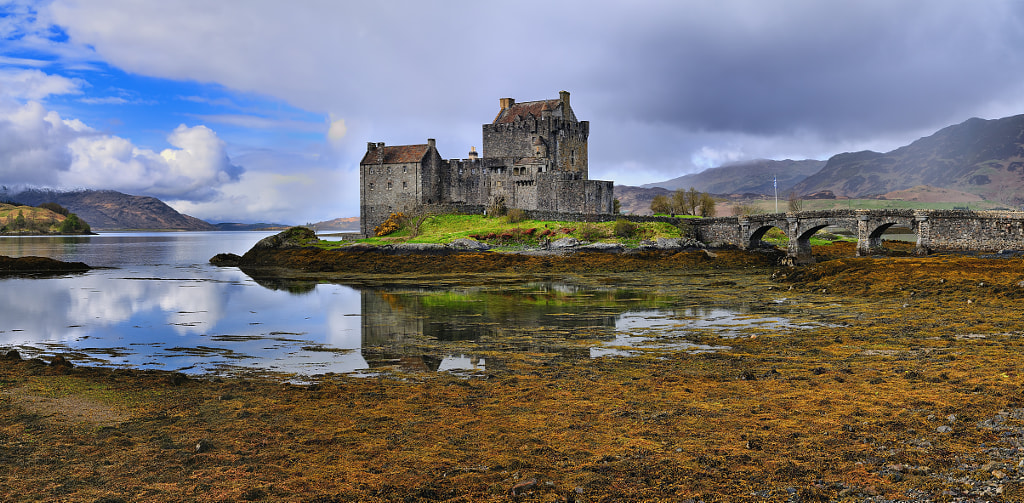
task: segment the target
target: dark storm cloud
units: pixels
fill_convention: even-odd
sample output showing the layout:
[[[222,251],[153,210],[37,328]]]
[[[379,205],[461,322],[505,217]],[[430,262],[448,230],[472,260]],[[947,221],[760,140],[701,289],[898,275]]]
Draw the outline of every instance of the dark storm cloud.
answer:
[[[817,130],[825,136],[866,135],[918,128],[975,112],[996,97],[1011,95],[1021,90],[1022,57],[1018,47],[1024,47],[1021,25],[1024,4],[985,2],[759,2],[740,9],[702,9],[688,16],[682,11],[676,21],[621,28],[636,31],[615,37],[623,41],[613,59],[619,62],[605,81],[614,81],[617,88],[632,89],[623,108],[610,112],[689,129],[742,132],[750,134],[780,134],[799,129]]]
[[[341,167],[353,174],[367,142],[420,143],[433,136],[444,156],[460,157],[480,141],[480,125],[495,117],[498,98],[512,97],[521,101],[552,98],[562,89],[572,92],[573,107],[582,119],[591,121],[590,166],[593,175],[627,183],[659,181],[722,162],[753,158],[826,157],[845,150],[894,148],[942,127],[974,116],[999,117],[1024,112],[1022,1],[894,0],[823,1],[819,0],[523,1],[512,4],[457,0],[441,3],[399,0],[376,2],[260,2],[221,0],[222,9],[209,9],[203,0],[181,0],[175,3],[114,0],[53,0],[56,17],[74,41],[92,47],[105,61],[131,72],[181,81],[213,82],[232,89],[272,96],[306,110],[344,120],[347,134],[337,142]]]

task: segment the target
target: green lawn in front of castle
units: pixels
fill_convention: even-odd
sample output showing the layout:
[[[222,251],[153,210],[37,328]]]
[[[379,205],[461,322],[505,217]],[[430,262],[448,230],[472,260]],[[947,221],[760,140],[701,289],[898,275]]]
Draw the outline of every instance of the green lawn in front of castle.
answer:
[[[685,237],[686,230],[663,222],[626,223],[613,221],[592,223],[563,221],[518,220],[507,216],[497,217],[470,215],[443,214],[407,218],[398,230],[386,236],[364,239],[355,242],[378,245],[400,243],[430,243],[445,244],[461,238],[474,239],[498,248],[505,247],[512,248],[537,245],[544,239],[551,241],[568,237],[590,242],[606,242],[621,243],[627,246],[637,246],[641,240],[648,239]],[[335,247],[353,243],[324,242],[325,247]]]

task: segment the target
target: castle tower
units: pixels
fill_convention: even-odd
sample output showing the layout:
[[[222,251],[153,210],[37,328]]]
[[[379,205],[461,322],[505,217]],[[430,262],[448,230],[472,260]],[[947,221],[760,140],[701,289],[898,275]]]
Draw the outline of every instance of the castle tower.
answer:
[[[589,121],[578,121],[570,105],[570,93],[562,90],[557,99],[523,102],[518,102],[513,98],[503,98],[499,100],[500,110],[492,123],[483,125],[483,159],[500,159],[509,165],[523,158],[542,157],[547,159],[552,171],[571,173],[574,178],[588,179],[588,151]],[[543,145],[536,145],[538,139]]]

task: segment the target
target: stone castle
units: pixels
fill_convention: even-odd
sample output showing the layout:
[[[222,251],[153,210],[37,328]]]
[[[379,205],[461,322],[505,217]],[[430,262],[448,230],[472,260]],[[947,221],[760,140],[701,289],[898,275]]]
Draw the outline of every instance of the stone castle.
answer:
[[[395,212],[442,211],[482,212],[488,207],[498,206],[558,214],[600,215],[613,213],[613,181],[588,180],[588,149],[589,121],[578,121],[570,105],[569,92],[561,91],[557,99],[518,103],[512,98],[500,98],[500,111],[492,122],[482,126],[482,153],[477,153],[472,146],[467,159],[442,159],[432,138],[426,144],[394,146],[370,142],[360,165],[360,222],[362,236],[372,236],[375,228]]]

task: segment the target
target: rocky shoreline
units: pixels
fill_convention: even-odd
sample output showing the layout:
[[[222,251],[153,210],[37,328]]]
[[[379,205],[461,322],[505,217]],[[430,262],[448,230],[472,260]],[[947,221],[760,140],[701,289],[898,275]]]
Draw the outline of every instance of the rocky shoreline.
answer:
[[[332,249],[319,248],[317,235],[308,229],[294,228],[259,241],[243,255],[219,254],[209,260],[216,266],[238,266],[252,277],[328,277],[349,274],[444,274],[498,272],[517,273],[631,271],[706,268],[765,268],[777,265],[785,253],[772,249],[744,251],[732,249],[710,250],[696,240],[681,238],[663,238],[642,242],[634,249],[618,243],[585,243],[571,237],[543,243],[540,247],[496,248],[472,239],[458,239],[446,244],[405,243],[381,245],[354,244]]]

